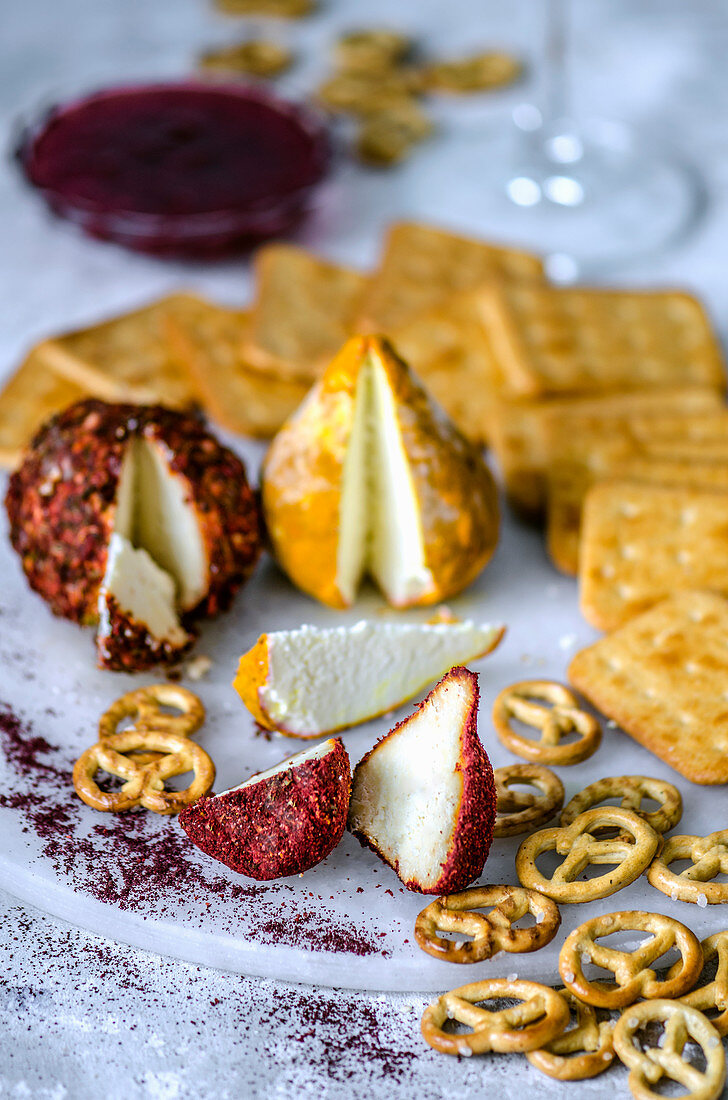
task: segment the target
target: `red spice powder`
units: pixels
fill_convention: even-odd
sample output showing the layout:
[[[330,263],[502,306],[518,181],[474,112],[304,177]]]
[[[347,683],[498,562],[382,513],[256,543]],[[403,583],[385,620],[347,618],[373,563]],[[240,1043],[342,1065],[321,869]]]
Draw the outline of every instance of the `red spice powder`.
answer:
[[[0,746],[9,766],[10,781],[0,798],[0,807],[21,814],[24,832],[33,832],[42,840],[41,859],[49,862],[55,876],[73,889],[119,909],[153,917],[167,917],[203,928],[210,926],[209,908],[214,905],[214,929],[239,936],[244,923],[246,936],[266,945],[275,943],[323,952],[389,956],[389,952],[376,940],[380,937],[343,921],[336,913],[325,908],[303,907],[291,883],[279,882],[264,884],[240,882],[232,871],[227,877],[204,863],[174,820],[143,812],[99,815],[82,804],[72,787],[73,757],[31,730],[7,705],[0,702]]]
[[[334,1000],[291,991],[277,996],[275,1008],[260,1023],[279,1026],[293,1018],[300,1022],[301,1032],[291,1037],[297,1043],[309,1043],[312,1038],[321,1038],[323,1042],[322,1057],[325,1062],[328,1076],[332,1081],[344,1081],[359,1075],[359,1066],[353,1066],[352,1053],[360,1063],[364,1063],[384,1079],[400,1080],[412,1073],[412,1066],[419,1054],[408,1050],[387,1048],[383,1043],[382,1023],[375,1006],[354,999]]]

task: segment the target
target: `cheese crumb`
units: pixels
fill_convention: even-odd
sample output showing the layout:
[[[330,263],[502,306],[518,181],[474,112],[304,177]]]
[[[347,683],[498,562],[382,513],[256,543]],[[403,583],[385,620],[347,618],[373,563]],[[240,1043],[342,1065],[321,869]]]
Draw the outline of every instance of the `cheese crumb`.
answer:
[[[201,654],[192,658],[185,663],[184,672],[187,678],[195,682],[201,680],[210,670],[212,666],[212,660],[206,656]]]

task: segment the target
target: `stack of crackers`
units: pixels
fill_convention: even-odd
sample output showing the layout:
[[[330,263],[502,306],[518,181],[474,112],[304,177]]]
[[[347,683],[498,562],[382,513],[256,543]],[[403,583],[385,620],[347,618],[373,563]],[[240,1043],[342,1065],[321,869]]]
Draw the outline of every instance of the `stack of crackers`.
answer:
[[[179,293],[103,323],[48,339],[36,346],[0,393],[0,463],[13,467],[38,426],[53,413],[84,396],[93,395],[110,401],[159,402],[172,407],[201,407],[222,426],[241,434],[267,439],[275,433],[349,335],[361,329],[395,331],[440,400],[474,437],[481,438],[480,390],[491,370],[488,354],[484,359],[469,314],[456,299],[452,318],[438,314],[441,302],[488,279],[542,279],[541,263],[534,256],[456,236],[425,226],[403,223],[391,228],[378,271],[368,275],[321,259],[296,246],[278,243],[262,247],[254,258],[255,294],[249,310],[229,310],[191,294]]]
[[[700,303],[683,293],[560,289],[547,284],[540,259],[530,253],[454,234],[428,225],[400,221],[389,228],[376,271],[365,273],[323,260],[301,248],[280,242],[262,247],[254,258],[255,293],[249,310],[228,310],[191,294],[177,294],[94,327],[47,340],[35,348],[0,396],[0,449],[5,462],[13,462],[38,423],[55,410],[86,393],[112,400],[157,401],[176,407],[199,405],[225,428],[265,439],[277,430],[346,339],[356,331],[386,334],[469,438],[493,446],[512,504],[532,517],[548,512],[549,544],[558,566],[575,571],[581,501],[591,483],[604,475],[646,478],[643,462],[695,461],[710,440],[713,464],[723,425],[724,368],[719,348]],[[678,457],[671,438],[682,440]]]

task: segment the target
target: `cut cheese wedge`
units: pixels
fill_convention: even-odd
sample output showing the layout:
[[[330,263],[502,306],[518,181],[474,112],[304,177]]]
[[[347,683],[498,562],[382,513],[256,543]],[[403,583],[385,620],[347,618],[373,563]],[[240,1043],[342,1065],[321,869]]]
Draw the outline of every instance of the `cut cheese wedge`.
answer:
[[[350,607],[365,575],[371,576],[393,607],[431,604],[459,592],[477,576],[495,551],[499,524],[497,496],[493,479],[478,450],[468,443],[436,405],[385,340],[377,337],[355,337],[347,343],[299,408],[274,439],[265,460],[262,477],[262,498],[269,534],[278,562],[298,588],[333,607]]]
[[[242,874],[263,881],[301,873],[321,862],[339,843],[346,826],[351,781],[348,755],[340,739],[330,739],[319,746],[299,753],[234,787],[209,798],[203,798],[184,808],[179,817],[180,824],[192,842],[209,855]]]
[[[241,657],[234,685],[248,709],[262,726],[295,737],[317,737],[367,721],[400,705],[456,665],[483,657],[497,646],[504,633],[504,626],[466,622],[431,624],[414,624],[362,621],[352,626],[321,629],[311,626],[261,635],[255,646]]]
[[[110,539],[106,570],[98,599],[99,622],[96,639],[99,666],[115,670],[135,670],[180,658],[194,639],[180,624],[175,606],[175,580],[158,566],[146,550],[134,548],[127,538],[115,532]]]
[[[133,441],[135,469],[135,490],[134,543],[147,550],[159,566],[173,577],[176,583],[178,604],[182,610],[190,610],[200,603],[209,589],[209,563],[198,514],[188,481],[173,469],[169,451],[161,441],[143,438]]]
[[[377,743],[355,767],[348,818],[349,829],[389,865],[409,889],[425,893],[449,894],[463,889],[481,874],[491,843],[496,810],[496,800],[493,771],[477,732],[478,676],[464,668],[452,668],[414,712]]]
[[[197,510],[191,498],[189,483],[171,468],[170,456],[160,441],[134,437],[127,443],[117,483],[115,507],[104,573],[97,597],[98,624],[96,644],[99,667],[123,671],[142,670],[161,662],[170,663],[180,659],[194,639],[180,624],[179,614],[198,606],[209,588],[209,563]]]

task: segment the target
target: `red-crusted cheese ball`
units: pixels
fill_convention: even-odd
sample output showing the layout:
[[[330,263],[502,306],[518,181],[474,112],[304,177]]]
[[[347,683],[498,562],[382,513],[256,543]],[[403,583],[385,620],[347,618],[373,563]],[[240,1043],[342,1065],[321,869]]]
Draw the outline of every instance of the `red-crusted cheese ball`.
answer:
[[[20,468],[11,476],[6,498],[12,544],[20,556],[29,584],[47,601],[55,613],[84,624],[98,621],[98,596],[107,566],[107,553],[112,534],[117,530],[131,539],[137,498],[145,492],[147,523],[153,525],[154,491],[159,495],[158,509],[164,509],[171,547],[162,548],[162,562],[153,545],[151,555],[165,570],[180,572],[178,608],[183,614],[212,615],[228,607],[235,593],[250,575],[261,550],[258,508],[241,460],[216,440],[198,417],[157,406],[114,405],[93,399],[78,402],[53,418],[38,431]],[[179,545],[175,550],[175,508],[182,515]],[[194,562],[183,541],[196,543]]]

